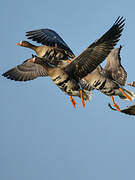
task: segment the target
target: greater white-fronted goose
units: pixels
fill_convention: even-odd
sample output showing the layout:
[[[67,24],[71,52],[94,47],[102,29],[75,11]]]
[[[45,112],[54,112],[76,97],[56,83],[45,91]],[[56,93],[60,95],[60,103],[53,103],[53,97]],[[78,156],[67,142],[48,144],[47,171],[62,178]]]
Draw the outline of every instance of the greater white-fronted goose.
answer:
[[[53,81],[58,87],[68,95],[70,96],[70,99],[74,107],[75,107],[76,103],[72,97],[71,96],[76,96],[80,97],[84,108],[85,104],[84,100],[88,100],[89,98],[88,90],[82,89],[81,85],[79,81],[93,71],[100,63],[104,61],[104,60],[117,43],[118,42],[124,27],[124,21],[123,17],[118,17],[118,18],[110,29],[100,38],[94,42],[85,50],[79,55],[72,60],[70,64],[62,66],[54,66],[47,62],[45,58],[34,57],[31,61],[32,61],[33,64],[38,62],[42,62],[37,64],[43,65],[42,66]],[[3,74],[6,77],[13,80],[21,80],[18,76],[16,78],[16,74],[18,74],[18,68],[14,68]],[[27,67],[25,70],[21,70],[24,72],[21,72],[20,76],[24,76],[25,72],[27,75]],[[19,66],[19,69],[21,69],[20,67],[25,65],[23,64]],[[31,63],[32,62],[27,62],[27,63]],[[24,80],[22,78],[21,81]]]
[[[120,52],[122,47],[121,45],[120,48],[117,48],[113,49],[107,57],[107,61],[106,65],[103,70],[102,67],[99,65],[93,72],[89,74],[82,80],[81,81],[82,87],[87,90],[91,90],[94,89],[98,90],[104,94],[111,97],[114,107],[116,107],[117,110],[120,111],[120,107],[114,102],[114,100],[113,96],[118,96],[122,99],[127,99],[131,101],[132,101],[135,95],[133,92],[121,87],[125,85],[127,77],[127,73],[121,64]]]
[[[69,47],[61,37],[54,31],[50,29],[40,29],[38,30],[37,30],[26,32],[26,36],[28,36],[28,39],[32,39],[32,40],[42,44],[43,45],[39,46],[34,45],[27,41],[20,41],[20,42],[16,44],[23,47],[29,48],[35,51],[38,57],[44,57],[49,63],[53,64],[57,64],[58,63],[54,61],[67,60],[70,58],[74,58],[75,56],[71,49]]]

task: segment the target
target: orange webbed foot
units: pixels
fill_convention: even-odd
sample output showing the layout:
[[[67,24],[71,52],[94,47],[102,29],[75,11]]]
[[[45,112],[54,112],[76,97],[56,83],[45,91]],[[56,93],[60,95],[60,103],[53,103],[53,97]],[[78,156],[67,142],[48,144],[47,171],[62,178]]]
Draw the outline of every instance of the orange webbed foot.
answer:
[[[130,101],[132,101],[132,98],[125,93],[120,87],[119,89],[126,98]]]
[[[120,107],[115,103],[113,104],[114,106],[117,110],[118,111],[120,112]]]
[[[85,106],[85,102],[84,102],[82,90],[80,90],[80,96],[83,106],[84,108]]]
[[[76,104],[77,104],[75,100],[74,100],[72,96],[70,96],[70,100],[74,108],[76,108]]]
[[[118,111],[120,112],[120,108],[114,101],[114,99],[112,95],[111,97],[113,104],[113,105],[117,110]]]
[[[69,59],[66,61],[69,63],[72,61]]]

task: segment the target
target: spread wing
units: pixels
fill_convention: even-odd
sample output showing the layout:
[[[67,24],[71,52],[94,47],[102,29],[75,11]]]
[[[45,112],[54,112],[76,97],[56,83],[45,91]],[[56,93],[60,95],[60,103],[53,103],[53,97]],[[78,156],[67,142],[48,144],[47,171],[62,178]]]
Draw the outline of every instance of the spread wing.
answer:
[[[47,76],[47,73],[45,69],[41,64],[37,64],[33,62],[31,62],[29,61],[33,58],[29,59],[25,61],[23,61],[25,62],[13,68],[2,74],[2,76],[6,77],[8,79],[18,81],[27,81],[32,80],[38,77],[45,76]]]
[[[126,82],[127,76],[127,74],[125,70],[121,64],[121,60],[120,53],[122,46],[121,46],[118,48],[113,49],[107,57],[106,59],[107,61],[106,65],[103,71],[104,71],[105,74],[109,77],[117,82],[121,85],[124,86]]]
[[[27,32],[26,33],[26,37],[27,35],[28,39],[33,39],[31,40],[38,42],[36,43],[40,43],[44,45],[54,47],[58,47],[63,49],[68,52],[69,57],[73,58],[74,57],[74,53],[72,51],[62,38],[54,31],[50,29],[38,29],[40,30],[35,30]]]
[[[69,74],[76,79],[81,79],[87,75],[87,74],[92,72],[108,55],[113,48],[119,40],[120,37],[123,30],[124,25],[124,21],[123,17],[118,17],[118,18],[110,29],[99,39],[93,43],[84,51],[78,56],[74,58],[70,64],[66,66],[65,71]]]

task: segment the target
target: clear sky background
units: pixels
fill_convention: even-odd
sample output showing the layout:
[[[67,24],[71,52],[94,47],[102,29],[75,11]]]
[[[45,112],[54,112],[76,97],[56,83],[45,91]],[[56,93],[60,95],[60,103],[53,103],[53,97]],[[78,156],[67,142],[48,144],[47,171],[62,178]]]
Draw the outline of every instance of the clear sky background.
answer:
[[[83,108],[80,99],[76,98],[77,104],[77,108],[73,109],[68,96],[58,89],[49,78],[41,78],[28,82],[17,82],[8,80],[4,77],[0,77],[0,172],[0,179],[3,180],[94,180],[135,180],[135,117],[116,112],[111,111],[107,105],[112,99],[96,91],[94,92],[91,102],[86,103],[86,108]],[[67,43],[76,55],[80,53],[89,45],[107,31],[119,16],[126,18],[126,24],[121,39],[116,47],[119,47],[120,44],[124,46],[121,52],[122,62],[128,73],[128,83],[135,79],[135,61],[134,57],[135,47],[134,43],[135,39],[135,1],[130,1],[116,0],[112,1],[106,0],[102,1],[96,0],[92,1],[88,0],[75,1],[71,0],[66,1],[62,0],[53,1],[47,0],[40,0],[36,1],[30,0],[25,0],[21,1],[15,0],[5,0],[1,2],[0,11],[0,19],[1,25],[0,30],[1,34],[0,43],[1,54],[0,69],[0,74],[17,65],[31,56],[32,50],[16,46],[16,43],[22,40],[26,40],[25,33],[27,31],[43,28],[50,28],[55,30]],[[115,98],[117,102],[122,108],[135,103],[120,100]],[[135,90],[129,87],[129,89]]]

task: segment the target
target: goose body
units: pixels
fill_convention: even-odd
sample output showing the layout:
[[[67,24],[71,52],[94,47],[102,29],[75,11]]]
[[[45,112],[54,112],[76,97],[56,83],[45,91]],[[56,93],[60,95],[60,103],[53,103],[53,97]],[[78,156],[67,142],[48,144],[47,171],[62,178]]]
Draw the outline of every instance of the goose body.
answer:
[[[26,33],[26,37],[27,35],[28,39],[31,39],[36,42],[42,44],[39,46],[37,46],[27,41],[20,41],[20,42],[16,44],[23,47],[29,48],[35,51],[37,56],[41,58],[44,57],[46,60],[48,62],[55,65],[59,62],[57,61],[64,61],[75,57],[74,53],[72,51],[62,38],[54,31],[50,29],[38,29],[40,30],[35,30],[27,32]]]
[[[42,57],[43,58],[38,57],[34,57],[28,60],[27,60],[22,64],[15,67],[3,74],[3,76],[7,77],[9,79],[19,81],[25,81],[39,77],[41,73],[42,75],[40,76],[44,76],[48,75],[57,86],[68,95],[71,96],[77,96],[81,98],[84,107],[85,105],[84,100],[88,100],[90,96],[89,95],[88,91],[81,87],[81,85],[80,81],[94,70],[95,70],[100,63],[104,61],[104,60],[117,43],[118,42],[124,27],[124,19],[119,17],[118,18],[110,29],[100,38],[94,42],[79,55],[73,58],[73,60],[68,64],[66,63],[62,65],[58,64],[60,63],[54,65],[53,63],[48,62],[46,56]],[[32,35],[30,37],[36,40],[40,43],[41,39],[37,38],[33,35],[36,32],[31,32]],[[59,41],[61,42],[57,44],[65,47],[66,46],[66,49],[68,49],[65,44],[63,45],[63,41]],[[75,102],[71,97],[71,99],[73,106],[75,106]]]
[[[94,71],[86,76],[81,82],[83,88],[87,90],[91,90],[95,89],[108,96],[111,96],[112,99],[114,98],[112,96],[118,96],[122,99],[126,99],[130,100],[130,101],[134,99],[135,95],[132,91],[128,90],[123,87],[125,85],[127,77],[127,74],[125,70],[121,64],[120,51],[122,47],[121,45],[120,48],[117,48],[113,49],[107,57],[107,62],[105,67],[104,68],[104,69],[99,65]],[[118,106],[117,108],[119,109]]]

